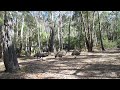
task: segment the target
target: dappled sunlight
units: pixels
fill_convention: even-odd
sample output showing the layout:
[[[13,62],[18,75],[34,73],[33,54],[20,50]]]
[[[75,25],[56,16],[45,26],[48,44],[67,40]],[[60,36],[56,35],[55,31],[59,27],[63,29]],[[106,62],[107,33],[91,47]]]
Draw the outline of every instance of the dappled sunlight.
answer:
[[[32,58],[32,57],[26,60],[24,60],[21,58],[18,59],[21,70],[21,71],[16,74],[15,73],[12,77],[9,73],[0,72],[0,78],[16,78],[33,79],[97,79],[95,78],[100,79],[119,78],[120,76],[120,62],[119,58],[120,58],[117,54],[118,53],[114,53],[111,55],[107,53],[102,54],[94,53],[85,53],[83,51],[81,55],[74,58],[74,56],[70,56],[70,55],[60,58],[56,58],[56,59],[49,56],[45,58],[42,59],[44,60],[38,59]],[[0,66],[0,71],[4,71],[4,66],[3,62],[0,62]]]
[[[120,11],[0,11],[0,24],[1,22],[0,29],[0,79],[113,79],[120,78],[120,28],[119,30],[120,24]]]

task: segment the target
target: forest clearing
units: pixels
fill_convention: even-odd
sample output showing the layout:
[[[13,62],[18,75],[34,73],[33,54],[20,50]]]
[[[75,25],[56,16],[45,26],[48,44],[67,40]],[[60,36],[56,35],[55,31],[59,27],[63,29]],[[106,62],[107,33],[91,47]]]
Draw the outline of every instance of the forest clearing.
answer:
[[[120,77],[120,11],[0,11],[0,79],[119,79]]]
[[[91,53],[85,52],[81,52],[81,55],[76,57],[76,59],[72,56],[70,56],[70,53],[61,59],[60,58],[54,59],[54,57],[53,56],[49,56],[45,58],[44,59],[44,60],[29,58],[20,58],[18,59],[21,70],[22,71],[13,74],[9,73],[2,72],[4,71],[4,66],[3,62],[0,62],[0,78],[3,79],[119,79],[120,77],[120,57],[120,50],[110,50],[107,52],[103,52],[105,53],[99,52],[95,52]]]

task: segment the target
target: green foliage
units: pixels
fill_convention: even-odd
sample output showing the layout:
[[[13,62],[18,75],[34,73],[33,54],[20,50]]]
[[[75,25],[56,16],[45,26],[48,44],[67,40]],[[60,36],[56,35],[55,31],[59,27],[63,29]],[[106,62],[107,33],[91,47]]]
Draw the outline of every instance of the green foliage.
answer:
[[[120,38],[118,39],[117,40],[117,47],[120,48]]]
[[[25,21],[27,26],[30,28],[31,28],[35,27],[35,23],[36,25],[35,20],[33,16],[31,16],[28,12],[25,17]]]
[[[103,43],[105,48],[111,48],[109,49],[116,48],[117,44],[115,41],[112,41],[105,39],[104,38]]]
[[[50,36],[49,29],[50,23],[54,23],[55,25],[55,46],[58,50],[59,45],[58,38],[58,33],[59,21],[60,21],[58,17],[59,17],[55,12],[49,11],[45,11],[46,13],[47,14],[43,16],[41,13],[41,11],[37,12],[38,11],[32,12],[34,11],[22,11],[18,12],[11,12],[14,14],[12,14],[14,18],[15,24],[17,18],[18,26],[18,37],[16,37],[17,47],[21,46],[20,45],[21,38],[20,37],[22,23],[23,17],[24,15],[24,19],[23,38],[23,47],[24,49],[27,41],[27,44],[29,45],[28,40],[26,41],[26,36],[29,38],[29,33],[32,38],[33,51],[37,51],[38,49],[38,29],[40,30],[40,34],[39,32],[40,38],[41,48],[42,50],[42,47],[47,45],[47,41],[49,40],[49,34]],[[84,35],[85,34],[84,31],[80,11],[73,11],[73,15],[69,15],[67,11],[66,11],[67,13],[62,16],[62,30],[63,40],[63,44],[68,44],[68,40],[69,26],[70,24],[70,45],[71,49],[78,48],[84,48],[85,44]],[[105,48],[111,48],[120,47],[120,15],[118,12],[114,12],[100,11],[99,14],[100,12],[101,30],[102,37],[103,43]],[[99,23],[97,11],[95,11],[95,17],[94,26],[94,30],[92,30],[93,22],[93,11],[82,11],[84,19],[84,22],[87,27],[87,14],[88,16],[88,20],[90,25],[90,29],[94,35],[95,32],[96,34],[96,35],[92,37],[97,38],[97,44],[95,44],[95,40],[94,43],[95,45],[99,45],[97,47],[101,48],[100,41]],[[118,39],[114,40],[115,41],[110,40],[109,42],[108,37],[108,33],[112,33],[110,34],[111,36],[114,32],[115,31],[116,33],[112,36],[116,37],[114,36],[116,35]],[[4,20],[3,19],[3,14],[4,13],[0,12],[0,24],[3,24]],[[118,18],[116,22],[116,18],[115,13],[117,13],[119,14],[117,18]],[[17,28],[16,24],[14,25],[15,29]],[[26,52],[22,51],[23,54],[26,54],[24,53]],[[50,18],[53,17],[53,20]],[[116,30],[116,25],[117,27],[117,31]],[[80,32],[80,36],[79,38],[79,34]],[[115,23],[118,22],[117,24]],[[43,10],[42,12],[44,12]],[[54,19],[55,18],[57,19]]]
[[[2,18],[0,18],[0,25],[3,25],[4,22]]]
[[[45,32],[42,32],[41,35],[42,42],[43,46],[45,46],[48,40],[47,36],[49,35]]]
[[[74,49],[75,47],[78,48],[83,48],[84,46],[84,37],[82,33],[80,37],[80,38],[76,36],[76,37],[71,36],[70,39],[70,45],[71,49]],[[67,36],[64,40],[65,44],[68,44],[68,38]]]
[[[22,50],[21,53],[23,55],[27,54],[26,53],[25,50]]]

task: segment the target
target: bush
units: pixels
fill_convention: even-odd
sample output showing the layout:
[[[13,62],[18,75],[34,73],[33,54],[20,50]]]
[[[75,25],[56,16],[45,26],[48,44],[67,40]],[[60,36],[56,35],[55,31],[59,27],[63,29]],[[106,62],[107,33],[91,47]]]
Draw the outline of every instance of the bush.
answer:
[[[118,39],[117,42],[117,47],[120,48],[120,39]]]
[[[22,50],[21,53],[23,55],[25,55],[26,51],[25,53],[25,50]]]
[[[104,40],[103,41],[104,47],[107,48],[111,48],[109,49],[113,48],[116,48],[117,43],[115,41],[111,41],[106,39]]]
[[[76,48],[79,48],[80,47],[82,48],[84,47],[84,39],[82,35],[80,39],[80,44],[79,44],[79,37],[70,37],[70,48],[73,49],[76,47]],[[68,44],[68,37],[64,39],[65,44]],[[79,46],[79,45],[81,45]]]

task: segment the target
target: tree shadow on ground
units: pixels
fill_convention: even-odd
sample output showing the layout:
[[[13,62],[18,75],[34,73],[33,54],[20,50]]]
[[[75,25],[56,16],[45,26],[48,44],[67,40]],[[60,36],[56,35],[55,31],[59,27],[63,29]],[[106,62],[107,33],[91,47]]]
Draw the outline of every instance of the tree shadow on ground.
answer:
[[[89,67],[82,69],[75,70],[77,71],[72,75],[75,75],[82,78],[84,77],[88,77],[86,78],[90,77],[94,77],[101,78],[99,77],[104,78],[120,78],[120,66],[118,65],[114,65],[108,64],[110,65],[102,64],[92,64],[90,65],[89,66]],[[84,75],[79,75],[79,73],[82,73]]]
[[[74,75],[80,78],[87,77],[99,77],[103,78],[101,77],[106,78],[115,78],[120,77],[119,70],[120,72],[120,67],[119,65],[105,64],[86,64],[82,65],[82,63],[79,63],[77,61],[73,62],[69,62],[69,60],[68,60],[69,58],[67,58],[68,62],[56,61],[52,61],[44,63],[41,62],[43,61],[37,61],[39,60],[33,61],[28,62],[20,63],[20,65],[24,65],[23,69],[24,69],[26,73],[46,73],[44,72],[58,73],[58,74],[62,71],[67,70],[71,71],[72,70],[76,71],[72,74],[70,75]],[[112,74],[112,72],[116,74],[117,75],[111,76]],[[79,73],[84,73],[83,75],[79,75]],[[77,66],[81,68],[80,69],[76,68]],[[65,66],[59,66],[59,64],[63,65]],[[72,68],[69,68],[70,67]]]
[[[31,61],[27,62],[23,62],[19,64],[25,67],[23,68],[25,69],[27,73],[41,73],[46,72],[44,71],[54,68],[52,67],[59,68],[63,66],[55,66],[55,64],[64,64],[69,67],[71,66],[72,67],[77,66],[83,64],[84,64],[86,63],[82,63],[81,60],[82,59],[99,58],[103,56],[101,55],[81,55],[86,57],[72,58],[66,57],[60,58],[54,59],[56,58],[47,58],[46,61],[38,60]],[[102,67],[107,68],[111,65],[105,67],[105,64],[104,66],[97,64],[95,64],[93,69],[98,69],[98,67]],[[91,64],[87,64],[85,65],[89,65]],[[79,61],[80,64],[78,64]],[[58,70],[57,68],[56,70]],[[31,68],[33,69],[30,69]]]
[[[114,59],[120,60],[120,57],[118,56]]]
[[[108,53],[109,54],[120,53],[120,50],[118,51],[119,50],[115,51],[111,51],[105,50],[107,51],[94,51],[91,53]]]
[[[67,62],[62,64],[64,64],[67,66],[56,66],[56,62],[55,61],[44,63],[40,62],[42,61],[35,60],[37,61],[23,62],[19,64],[22,65],[21,71],[25,73],[12,74],[4,73],[5,72],[0,72],[0,78],[3,79],[24,79],[24,77],[23,77],[26,72],[27,73],[43,73],[47,72],[61,74],[62,70],[63,71],[68,71],[68,73],[62,73],[62,74],[67,75],[73,75],[78,77],[79,78],[120,78],[120,66],[118,65],[114,65],[108,64],[110,65],[104,64],[83,64],[85,65],[78,64],[79,68],[81,65],[81,68],[79,69],[74,67],[78,65],[76,63],[78,62],[71,63],[73,62]],[[51,77],[47,76],[49,77],[45,77],[44,79],[53,79],[57,78],[55,76]],[[69,71],[74,71],[74,72],[70,74]],[[71,66],[71,68],[68,67]],[[57,64],[59,64],[58,62]]]
[[[24,73],[10,74],[2,72],[0,72],[0,78],[5,79],[13,78],[13,79],[17,78],[18,79],[25,78],[23,77],[26,73],[35,74],[40,73],[44,73],[48,72],[47,73],[68,75],[72,75],[77,77],[80,78],[120,78],[120,66],[118,65],[107,64],[107,61],[106,64],[97,63],[95,64],[86,62],[82,62],[82,60],[87,60],[95,58],[98,59],[96,58],[100,58],[103,56],[101,55],[80,55],[79,57],[75,58],[67,56],[62,58],[46,58],[46,60],[39,60],[35,59],[31,61],[24,62],[20,62],[19,65],[21,65],[21,72],[23,72]],[[53,76],[54,77],[49,76],[44,78],[45,79],[54,79],[57,77]],[[115,58],[118,60],[120,59],[119,57],[118,57]]]
[[[19,58],[22,60],[31,59],[35,59],[35,57],[31,56],[20,56]]]
[[[10,73],[3,71],[1,71],[0,74],[0,79],[24,79],[24,77],[23,77],[25,73],[18,72],[16,73]]]
[[[21,66],[22,64],[22,66],[21,70],[27,73],[44,73],[46,69],[50,69],[48,68],[52,66],[51,65],[56,61],[52,61],[48,63],[44,63],[44,61],[40,60],[33,60],[35,61],[23,62],[19,63]]]
[[[101,58],[103,56],[101,55],[80,55],[78,56],[71,56],[73,57],[69,56],[68,56],[60,58],[61,57],[59,57],[55,59],[57,60],[68,60],[69,61],[74,59],[75,60],[85,59],[96,58]],[[46,59],[49,60],[54,59],[56,58],[48,58]],[[81,58],[81,56],[82,56],[82,57]],[[75,59],[75,57],[76,57],[76,58]]]

